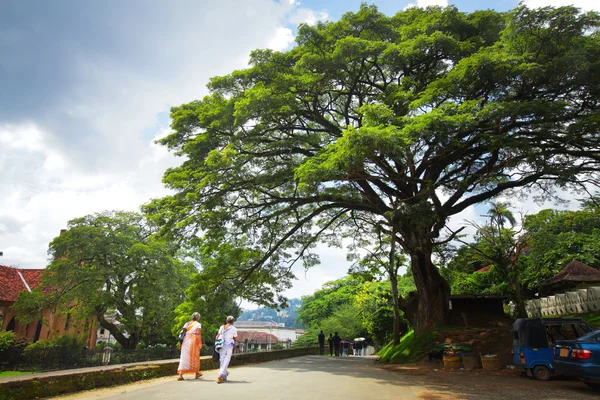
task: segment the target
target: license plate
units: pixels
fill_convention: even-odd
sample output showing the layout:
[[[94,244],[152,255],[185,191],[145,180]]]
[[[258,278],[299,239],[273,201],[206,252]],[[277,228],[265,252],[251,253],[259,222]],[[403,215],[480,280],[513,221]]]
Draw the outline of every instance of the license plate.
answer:
[[[565,349],[560,349],[560,357],[567,357],[568,353],[568,349],[564,348]]]

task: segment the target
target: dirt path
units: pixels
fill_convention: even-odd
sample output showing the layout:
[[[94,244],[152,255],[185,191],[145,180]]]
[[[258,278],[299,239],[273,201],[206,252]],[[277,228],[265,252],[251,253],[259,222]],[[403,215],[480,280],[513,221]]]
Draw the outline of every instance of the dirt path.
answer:
[[[451,371],[440,369],[436,370],[425,366],[401,366],[388,365],[380,367],[395,373],[403,380],[410,381],[412,385],[420,386],[424,389],[419,394],[421,400],[448,400],[452,399],[487,400],[498,400],[521,399],[525,400],[550,399],[600,399],[600,393],[589,388],[581,381],[565,378],[554,378],[548,382],[542,382],[523,376],[516,370],[505,369],[498,371],[473,370],[469,371]]]

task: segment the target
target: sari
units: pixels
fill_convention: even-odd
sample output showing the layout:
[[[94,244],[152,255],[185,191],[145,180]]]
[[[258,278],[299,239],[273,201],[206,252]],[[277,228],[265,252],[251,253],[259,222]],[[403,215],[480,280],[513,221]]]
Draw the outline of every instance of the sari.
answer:
[[[177,371],[179,374],[188,373],[198,373],[200,370],[200,351],[202,346],[201,339],[201,324],[197,321],[191,321],[183,325],[187,332],[181,345],[180,363]]]

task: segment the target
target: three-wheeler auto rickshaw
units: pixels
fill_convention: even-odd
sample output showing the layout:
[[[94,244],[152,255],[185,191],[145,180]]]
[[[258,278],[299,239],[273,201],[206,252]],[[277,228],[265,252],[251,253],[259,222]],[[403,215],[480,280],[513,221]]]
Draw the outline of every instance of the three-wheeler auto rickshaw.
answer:
[[[578,318],[522,318],[516,320],[513,325],[513,364],[522,368],[522,372],[539,380],[545,381],[549,380],[554,371],[552,366],[554,342],[558,340],[571,340],[576,339],[593,330],[585,320]]]

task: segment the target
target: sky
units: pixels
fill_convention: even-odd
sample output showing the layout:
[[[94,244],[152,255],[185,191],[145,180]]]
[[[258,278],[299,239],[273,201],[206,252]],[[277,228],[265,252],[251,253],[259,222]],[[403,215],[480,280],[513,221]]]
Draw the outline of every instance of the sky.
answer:
[[[139,206],[166,193],[161,181],[164,171],[180,161],[153,141],[169,132],[169,108],[204,97],[209,78],[246,67],[250,51],[263,47],[283,51],[292,46],[297,25],[301,23],[313,24],[320,20],[338,20],[345,12],[358,10],[361,0],[182,0],[171,2],[151,0],[100,1],[61,0],[52,2],[0,0],[0,238],[1,264],[24,268],[43,268],[48,264],[47,245],[71,219],[104,210],[138,210]],[[310,294],[325,282],[343,277],[349,266],[343,249],[318,247],[322,265],[306,271],[300,266],[295,270],[299,278],[286,294],[290,298]],[[505,11],[518,5],[514,0],[469,1],[427,0],[401,1],[371,1],[390,16],[407,7],[452,4],[465,11],[488,8]],[[600,9],[595,0],[526,0],[530,7],[573,4],[586,10]],[[451,225],[457,226],[468,220],[480,219],[481,210],[472,208],[453,218]],[[527,201],[514,203],[516,211],[535,212],[546,206]]]

